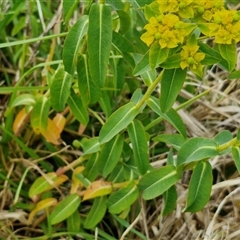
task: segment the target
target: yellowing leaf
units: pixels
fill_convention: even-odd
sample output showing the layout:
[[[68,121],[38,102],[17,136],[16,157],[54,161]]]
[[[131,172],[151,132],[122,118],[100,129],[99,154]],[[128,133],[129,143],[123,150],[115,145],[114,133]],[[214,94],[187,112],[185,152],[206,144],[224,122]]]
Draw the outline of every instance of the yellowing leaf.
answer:
[[[52,121],[53,121],[58,128],[60,133],[62,132],[66,123],[66,119],[62,114],[58,113],[57,114],[53,119]]]
[[[80,167],[75,168],[72,176],[72,181],[70,193],[72,194],[77,192],[83,185],[82,183],[75,175],[82,172],[84,169],[84,167],[82,166],[78,166]]]
[[[29,193],[29,197],[33,199],[36,199],[36,195],[40,194],[53,188],[60,185],[67,180],[68,180],[68,177],[66,175],[62,175],[58,176],[57,175],[55,172],[52,172],[45,174],[45,176],[42,176],[36,179],[30,188]]]
[[[25,125],[29,122],[30,118],[30,114],[27,112],[25,108],[23,108],[17,115],[14,121],[13,126],[13,131],[16,136],[20,136],[19,135],[23,129]]]
[[[55,206],[57,204],[57,200],[54,198],[49,198],[42,200],[36,204],[35,208],[30,212],[28,219],[28,224],[31,224],[34,216],[36,215],[36,213],[40,211],[48,208],[52,206]]]
[[[52,120],[48,118],[48,123],[46,131],[43,131],[41,132],[44,137],[45,137],[47,141],[52,143],[56,145],[57,145],[61,144],[60,137],[60,131],[55,122]]]
[[[88,186],[83,197],[83,201],[89,199],[95,198],[97,197],[106,195],[111,193],[112,191],[112,187],[111,183],[102,180],[98,180],[92,183],[92,184]]]

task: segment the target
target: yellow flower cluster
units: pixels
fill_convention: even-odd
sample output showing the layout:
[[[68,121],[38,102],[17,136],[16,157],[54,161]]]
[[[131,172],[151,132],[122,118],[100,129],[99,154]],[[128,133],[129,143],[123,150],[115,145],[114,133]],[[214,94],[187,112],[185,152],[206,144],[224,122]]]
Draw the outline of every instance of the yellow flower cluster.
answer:
[[[181,58],[180,66],[183,70],[184,69],[187,67],[189,67],[191,71],[197,73],[201,73],[202,69],[201,61],[204,59],[205,55],[204,53],[197,51],[199,50],[199,46],[197,45],[190,45],[190,44],[182,47],[182,51],[180,52]]]
[[[239,42],[240,40],[240,14],[239,16],[236,10],[229,10],[223,9],[218,11],[213,15],[213,17],[211,23],[209,23],[209,36],[214,36],[215,38],[214,42],[221,44],[231,44],[234,42],[232,41]]]
[[[189,35],[193,28],[191,24],[180,21],[179,17],[173,14],[169,14],[165,15],[159,15],[155,17],[151,17],[148,24],[143,28],[147,30],[141,37],[141,40],[147,44],[149,47],[153,42],[158,41],[162,49],[163,48],[173,48],[177,47],[179,43],[183,43],[185,36]]]

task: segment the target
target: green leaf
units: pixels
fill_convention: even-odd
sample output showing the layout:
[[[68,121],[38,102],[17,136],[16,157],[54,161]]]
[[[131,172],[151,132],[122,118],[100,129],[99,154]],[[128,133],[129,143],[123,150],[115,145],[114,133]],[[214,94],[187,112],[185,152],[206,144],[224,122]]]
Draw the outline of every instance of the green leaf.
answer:
[[[181,135],[179,134],[162,134],[160,135],[159,135],[153,138],[153,141],[162,142],[172,145],[176,150],[179,150],[181,146],[185,143],[186,139]]]
[[[89,17],[88,41],[89,66],[89,68],[92,79],[96,85],[102,87],[105,85],[105,81],[107,72],[108,61],[110,53],[111,48],[112,34],[112,27],[111,8],[103,4],[93,3],[90,10]]]
[[[156,77],[156,73],[151,71],[146,71],[148,72],[141,73],[140,75],[145,85],[149,87],[150,86],[151,86],[153,82]]]
[[[33,95],[29,94],[22,94],[18,96],[13,100],[13,101],[11,105],[11,108],[21,105],[25,105],[34,106],[36,102],[35,97]]]
[[[220,132],[214,137],[214,141],[219,145],[221,145],[233,139],[233,137],[232,133],[228,130],[224,130]]]
[[[226,70],[230,71],[230,72],[234,70],[236,64],[237,58],[237,51],[236,47],[237,47],[235,43],[231,43],[233,44],[217,44],[217,49],[218,47],[219,52],[224,60],[226,60],[227,64],[226,65],[223,60],[222,62],[221,60],[220,65],[222,65]]]
[[[29,190],[29,197],[31,198],[41,193],[42,193],[48,189],[51,185],[50,181],[56,181],[57,177],[57,174],[55,173],[51,173],[51,172],[47,174],[47,178],[42,176],[42,177],[37,178],[31,186]]]
[[[139,191],[137,187],[133,182],[132,184],[130,184],[126,187],[122,188],[115,192],[110,195],[107,201],[107,205],[110,213],[118,214],[129,207],[135,202],[139,195]]]
[[[232,148],[232,153],[233,159],[235,163],[237,169],[240,174],[240,148],[239,146],[235,146],[233,147]]]
[[[222,130],[224,131],[219,132],[214,138],[213,140],[219,145],[221,145],[227,143],[227,142],[232,140],[233,138],[233,136],[231,132],[227,130]],[[219,152],[219,156],[220,155],[228,154],[231,150],[230,146],[229,148],[221,152]]]
[[[100,144],[102,144],[109,141],[122,130],[128,126],[129,124],[135,117],[138,114],[139,110],[137,109],[135,104],[131,102],[130,102],[125,105],[121,107],[112,114],[108,119],[106,123],[105,123],[100,131],[99,138]]]
[[[71,214],[67,219],[67,228],[68,232],[72,232],[79,233],[80,231],[81,220],[79,211],[77,210]]]
[[[238,141],[240,141],[240,127],[237,132],[237,136],[236,136]]]
[[[108,178],[108,181],[113,183],[120,182],[124,181],[125,180],[124,175],[124,166],[121,164],[117,164],[115,168],[113,170]]]
[[[74,25],[70,30],[68,34],[64,43],[63,50],[63,62],[65,69],[69,74],[73,74],[75,69],[76,61],[79,50],[81,46],[81,41],[87,32],[88,30],[88,22],[89,20],[87,15],[83,15]]]
[[[106,178],[112,171],[116,165],[120,158],[122,152],[124,140],[123,136],[119,134],[120,135],[116,135],[114,138],[104,145],[100,154],[98,162],[100,172],[102,172],[104,178]]]
[[[168,57],[169,49],[167,48],[161,48],[158,42],[156,42],[151,45],[149,53],[149,62],[152,70],[154,70],[160,63],[164,62],[167,57]]]
[[[78,1],[76,0],[66,0],[68,1],[63,1],[63,7],[64,21],[65,23],[68,22],[72,15],[78,3]]]
[[[133,71],[133,75],[136,76],[148,71],[151,71],[151,68],[149,64],[149,52],[146,53],[146,54],[142,56],[142,58],[138,61],[137,62],[135,69]],[[136,59],[137,61],[137,57],[135,57]]]
[[[162,68],[167,69],[175,69],[180,67],[181,57],[182,56],[178,53],[179,54],[174,54],[167,58],[166,61],[162,62],[160,65]]]
[[[144,128],[142,124],[139,120],[133,120],[135,121],[131,122],[127,128],[128,133],[131,141],[134,155],[134,162],[138,169],[141,174],[145,174],[149,168],[150,164],[149,163],[148,146],[147,142],[148,142]]]
[[[107,92],[103,91],[102,94],[101,99],[100,97],[99,103],[107,119],[111,114],[112,110],[111,104],[111,101]]]
[[[85,155],[93,153],[100,151],[100,147],[99,138],[97,137],[93,137],[89,139],[85,138],[84,137],[81,141],[81,145],[83,149],[84,155]]]
[[[50,96],[51,104],[54,110],[58,112],[59,112],[63,111],[67,102],[68,98],[70,94],[70,90],[72,82],[72,76],[65,72],[63,68],[59,68],[56,73],[50,87]]]
[[[198,161],[207,158],[214,157],[218,155],[217,149],[217,145],[213,140],[205,138],[195,137],[197,138],[192,138],[186,141],[181,147],[178,153],[177,162],[178,166],[179,165],[183,163],[187,163],[195,161]]]
[[[239,79],[240,77],[240,70],[236,70],[238,71],[234,71],[229,74],[228,79],[230,80],[235,79]]]
[[[79,206],[81,202],[81,200],[77,193],[75,193],[68,196],[63,200],[56,205],[50,215],[50,221],[52,225],[59,223],[66,219],[76,211],[76,210]]]
[[[131,19],[129,15],[126,11],[120,9],[116,11],[118,12],[117,13],[119,17],[120,23],[120,27],[119,32],[122,36],[123,35],[127,32],[131,25]]]
[[[88,125],[87,124],[89,120],[88,112],[87,110],[84,106],[82,101],[75,93],[73,89],[71,89],[71,93],[69,97],[67,102],[75,118],[84,125]]]
[[[24,17],[19,18],[19,20],[15,19],[17,20],[17,23],[14,24],[11,32],[11,36],[13,37],[23,29],[26,25],[26,16],[22,16]]]
[[[88,214],[86,219],[84,223],[84,228],[88,229],[92,229],[93,228],[101,221],[105,214],[107,208],[106,204],[107,198],[106,200],[106,196],[102,196],[95,199],[93,205],[92,205],[89,213]]]
[[[205,54],[205,58],[201,61],[201,64],[206,65],[212,65],[218,62],[220,62],[221,58],[222,58],[218,51],[217,51],[212,48],[207,44],[200,42],[198,42],[199,48],[199,50]]]
[[[86,108],[89,104],[93,104],[96,103],[99,99],[101,95],[101,89],[95,85],[95,84],[92,80],[89,71],[88,64],[88,60],[86,55],[85,54],[81,54],[78,58],[77,66],[78,80],[78,88],[84,105]]]
[[[139,184],[139,189],[143,191],[143,198],[146,200],[153,199],[162,194],[166,191],[179,180],[179,176],[174,166],[168,165],[156,170],[154,170],[148,173],[141,178]]]
[[[189,187],[187,202],[187,205],[184,211],[195,212],[199,211],[206,205],[209,200],[211,192],[213,178],[211,165],[209,162],[199,161],[193,171],[193,173],[190,180]]]
[[[176,187],[174,185],[170,187],[167,191],[163,193],[164,205],[164,207],[161,214],[164,216],[165,216],[173,212],[173,211],[176,207],[177,195]]]
[[[124,7],[124,5],[121,0],[117,1],[115,0],[105,0],[107,4],[111,5],[113,8],[114,9],[123,9]]]
[[[185,139],[186,137],[186,129],[184,124],[182,120],[178,114],[175,110],[171,108],[167,113],[163,113],[160,108],[159,104],[159,100],[156,98],[152,96],[147,100],[147,102],[148,106],[155,112],[160,116],[171,124]]]
[[[180,91],[181,90],[186,77],[186,70],[187,69],[183,70],[180,68],[176,68],[178,69],[169,69],[171,70],[166,69],[164,70],[161,83],[161,88],[160,105],[162,112],[166,112],[170,110],[174,103]]]
[[[43,96],[40,96],[36,102],[36,104],[33,109],[31,113],[31,125],[34,130],[36,133],[40,133],[46,131],[48,122],[48,116],[50,108],[50,103],[49,99],[42,95]]]
[[[99,154],[97,153],[94,153],[90,155],[92,156],[88,159],[88,160],[85,166],[85,168],[83,172],[83,175],[86,176],[87,180],[88,178],[90,182],[91,180],[91,182],[95,180],[99,174],[98,166],[98,162]],[[100,148],[99,149],[100,151]]]
[[[116,50],[120,53],[122,53],[122,54],[126,52],[134,52],[134,49],[131,43],[123,36],[121,34],[114,31],[113,30],[112,40],[112,44]]]

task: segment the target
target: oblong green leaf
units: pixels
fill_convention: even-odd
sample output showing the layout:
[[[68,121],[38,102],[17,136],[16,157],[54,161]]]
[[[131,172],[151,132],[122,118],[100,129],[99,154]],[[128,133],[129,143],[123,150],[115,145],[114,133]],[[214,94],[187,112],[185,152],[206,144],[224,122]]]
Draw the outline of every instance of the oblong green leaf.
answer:
[[[170,187],[167,191],[163,193],[164,205],[164,207],[161,213],[164,217],[165,216],[169,214],[173,212],[172,211],[176,208],[177,195],[177,191],[175,186],[174,185]]]
[[[208,45],[204,43],[200,42],[198,42],[199,47],[200,46],[199,50],[203,52],[205,55],[204,59],[201,62],[201,64],[206,65],[212,65],[218,62],[220,62],[221,58],[221,56],[218,51],[215,50]]]
[[[104,145],[100,154],[98,162],[100,172],[102,172],[103,176],[103,177],[107,177],[112,171],[118,162],[122,152],[124,140],[124,138],[121,134],[117,135],[110,141]]]
[[[236,70],[238,71],[234,71],[229,74],[228,78],[229,80],[236,79],[240,78],[240,70]]]
[[[112,34],[112,26],[111,9],[110,7],[100,3],[93,3],[90,10],[89,17],[88,41],[89,66],[89,68],[92,79],[96,85],[102,87],[105,85],[105,81],[107,72],[107,66],[111,48]]]
[[[149,163],[148,146],[147,142],[148,142],[144,128],[142,124],[139,120],[133,120],[135,121],[131,122],[127,128],[128,133],[131,141],[134,155],[134,162],[138,169],[141,174],[145,174],[149,168],[150,164]]]
[[[59,112],[63,111],[67,102],[68,98],[70,94],[70,89],[72,82],[72,76],[66,72],[65,72],[63,68],[59,68],[56,73],[50,87],[50,99],[52,107],[55,111]]]
[[[35,132],[38,133],[45,132],[47,128],[48,120],[48,116],[50,108],[50,102],[48,98],[44,96],[40,96],[42,97],[39,97],[31,113],[31,125]]]
[[[149,62],[149,50],[145,55],[144,54],[140,60],[137,59],[140,57],[135,56],[137,63],[135,69],[133,71],[133,75],[136,76],[141,74],[147,71],[150,71],[151,69]]]
[[[183,137],[186,138],[186,128],[182,120],[178,114],[175,110],[171,108],[167,113],[163,113],[160,108],[159,104],[159,100],[156,98],[152,96],[147,100],[147,103],[152,110],[171,124],[172,124],[177,131],[182,134]]]
[[[50,181],[55,181],[57,178],[57,174],[52,172],[53,173],[49,172],[51,173],[47,173],[47,178],[42,176],[42,177],[37,178],[31,186],[29,190],[29,196],[30,198],[47,190],[51,185]]]
[[[81,41],[85,34],[87,33],[89,20],[87,15],[83,15],[83,16],[79,18],[79,19],[70,30],[68,34],[64,43],[63,50],[63,62],[65,69],[69,74],[73,74],[75,69],[77,55],[80,47],[81,45]]]
[[[107,201],[107,205],[110,212],[115,214],[119,214],[120,213],[125,209],[129,207],[135,202],[139,195],[139,191],[137,186],[135,184],[131,184],[126,187],[122,188],[119,190],[115,192],[110,195]]]
[[[67,228],[68,232],[73,232],[78,233],[80,230],[81,221],[80,214],[78,210],[78,209],[70,215],[67,219]]]
[[[90,211],[87,216],[87,217],[84,223],[84,228],[89,229],[94,228],[101,220],[104,216],[107,208],[106,201],[107,201],[106,196],[102,196],[95,199]]]
[[[186,70],[187,69],[183,70],[180,68],[176,68],[178,69],[165,69],[163,73],[161,84],[161,88],[160,105],[162,112],[166,112],[171,109],[180,91],[181,90],[186,77]]]
[[[233,44],[217,44],[217,49],[218,47],[219,52],[224,60],[225,60],[227,64],[224,63],[224,61],[221,61],[220,64],[221,65],[227,70],[231,72],[232,71],[234,70],[236,64],[237,58],[237,47],[235,43],[231,43]]]
[[[79,206],[81,202],[81,198],[79,197],[77,193],[75,193],[70,195],[56,205],[51,213],[49,217],[50,219],[50,223],[53,225],[61,222],[66,219],[76,211],[76,210]]]
[[[234,162],[239,173],[240,173],[240,147],[236,146],[237,147],[232,147],[232,154]]]
[[[190,180],[189,187],[187,202],[187,205],[184,211],[195,212],[200,211],[206,204],[209,200],[211,192],[213,178],[211,165],[209,162],[199,161],[193,171],[193,173]]]
[[[127,32],[131,25],[131,19],[129,15],[126,11],[119,9],[121,10],[117,10],[117,13],[119,17],[120,22],[120,26],[119,33],[123,35],[124,34]]]
[[[78,97],[75,93],[73,89],[71,89],[71,92],[67,102],[75,118],[80,122],[86,126],[89,120],[88,112],[83,103],[80,97]]]
[[[160,135],[159,135],[153,138],[153,141],[163,142],[171,145],[177,150],[179,150],[182,145],[183,145],[186,140],[182,135],[178,134],[162,134]]]
[[[15,107],[21,105],[28,105],[32,106],[35,105],[36,101],[34,96],[30,94],[22,94],[18,96],[13,100],[13,101],[11,105],[11,107]]]
[[[143,192],[143,198],[146,200],[152,199],[162,194],[166,191],[179,180],[179,174],[178,174],[176,169],[174,166],[168,165],[156,170],[154,170],[150,172],[143,176],[139,183],[139,189],[144,191]]]
[[[130,102],[125,105],[121,107],[111,115],[100,131],[99,138],[100,144],[102,144],[109,141],[122,130],[128,126],[128,125],[134,118],[138,113],[139,111],[134,103]]]
[[[80,143],[83,149],[84,155],[90,154],[100,151],[100,147],[99,138],[97,137],[93,137],[89,139],[85,138],[83,138]]]
[[[134,49],[132,45],[125,37],[118,33],[114,31],[113,30],[112,40],[112,44],[117,51],[123,54],[123,53],[128,52],[134,52]]]
[[[181,57],[182,56],[178,53],[179,54],[174,54],[170,56],[166,59],[167,60],[163,62],[159,65],[163,68],[166,69],[176,69],[180,67]]]
[[[63,1],[63,9],[64,21],[65,23],[68,22],[68,21],[71,17],[78,3],[78,1],[76,0],[69,0],[67,1]]]
[[[205,138],[195,137],[197,138],[192,138],[186,141],[181,147],[178,153],[177,162],[178,166],[179,165],[183,163],[187,163],[200,160],[207,158],[213,157],[218,155],[217,148],[217,144],[213,140]]]
[[[149,56],[149,62],[152,70],[154,70],[160,63],[164,62],[164,60],[168,57],[169,49],[167,48],[161,48],[158,42],[155,43],[151,45],[153,46],[150,47]]]
[[[97,161],[99,157],[99,155],[96,151],[96,153],[91,154],[91,156],[88,160],[86,164],[85,168],[83,172],[83,175],[86,176],[87,180],[88,178],[90,182],[91,180],[91,182],[95,180],[99,174],[98,165],[98,161]],[[100,151],[100,148],[99,149]]]
[[[95,85],[95,84],[92,80],[89,71],[87,55],[81,54],[78,58],[77,66],[78,80],[78,88],[84,105],[86,108],[89,104],[93,104],[96,103],[99,99],[101,95],[101,89]]]

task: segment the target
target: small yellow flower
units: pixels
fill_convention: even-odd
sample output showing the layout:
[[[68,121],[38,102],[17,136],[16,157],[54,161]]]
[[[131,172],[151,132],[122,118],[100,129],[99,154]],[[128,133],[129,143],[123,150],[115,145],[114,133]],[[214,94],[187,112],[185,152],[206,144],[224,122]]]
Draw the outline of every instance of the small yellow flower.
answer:
[[[161,47],[162,48],[166,48],[164,47],[170,48],[174,48],[178,46],[178,42],[179,42],[176,37],[173,31],[166,30],[161,36],[160,40],[159,38],[159,43]]]
[[[201,52],[198,51],[199,47],[198,45],[186,45],[182,47],[182,51],[180,53],[181,59],[180,66],[183,70],[184,69],[187,67],[189,67],[191,71],[199,75],[201,75],[202,70],[202,66],[201,61],[205,58],[205,54]]]
[[[178,11],[179,9],[179,4],[177,0],[157,0],[157,1],[159,5],[159,9],[160,13],[171,12],[173,13]]]

